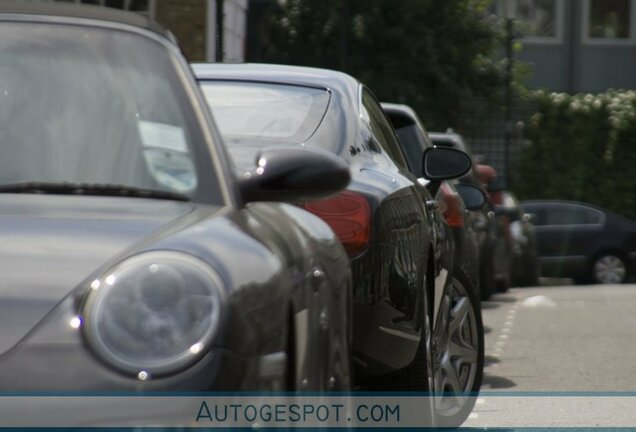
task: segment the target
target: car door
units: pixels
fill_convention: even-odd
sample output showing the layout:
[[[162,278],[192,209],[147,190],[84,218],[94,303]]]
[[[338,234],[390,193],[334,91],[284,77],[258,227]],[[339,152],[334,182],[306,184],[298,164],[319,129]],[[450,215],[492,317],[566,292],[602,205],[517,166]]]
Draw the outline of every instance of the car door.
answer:
[[[391,158],[390,163],[368,168],[369,175],[378,176],[388,176],[394,186],[391,193],[383,199],[374,222],[379,223],[379,241],[383,243],[384,265],[388,265],[385,284],[388,303],[401,312],[401,317],[392,319],[393,324],[409,331],[414,330],[419,333],[421,329],[421,315],[424,298],[428,253],[430,242],[430,226],[423,199],[416,185],[416,180],[406,167],[406,163],[400,151],[395,132],[377,100],[367,88],[361,86],[361,118],[368,127],[371,137]]]

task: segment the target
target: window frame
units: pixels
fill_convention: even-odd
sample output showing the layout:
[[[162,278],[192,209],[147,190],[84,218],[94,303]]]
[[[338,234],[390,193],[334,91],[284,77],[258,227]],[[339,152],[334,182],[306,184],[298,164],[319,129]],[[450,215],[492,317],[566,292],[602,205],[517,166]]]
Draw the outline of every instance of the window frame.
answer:
[[[630,9],[629,18],[629,36],[626,38],[605,38],[591,37],[588,32],[589,28],[589,23],[591,15],[591,0],[583,0],[581,34],[581,40],[584,45],[593,46],[630,46],[636,44],[636,31],[635,27],[636,23],[636,4],[635,0],[629,0]]]
[[[578,223],[560,224],[548,223],[534,225],[537,227],[579,227],[598,228],[604,226],[606,220],[606,216],[602,211],[583,205],[566,203],[552,203],[550,204],[541,206],[541,210],[545,213],[546,222],[548,219],[548,215],[551,211],[558,210],[568,210],[588,212],[599,215],[598,222],[594,223]]]
[[[555,5],[555,36],[544,36],[522,35],[518,38],[524,43],[530,44],[551,45],[556,45],[564,43],[564,28],[565,6],[565,0],[553,0]],[[498,8],[501,14],[498,14],[504,18],[511,17],[517,22],[524,22],[517,15],[518,0],[498,0]]]
[[[407,161],[403,153],[396,133],[390,120],[382,108],[381,104],[371,90],[363,85],[359,85],[359,94],[360,118],[368,127],[369,131],[381,149],[383,153],[396,168],[405,172],[410,172]],[[387,141],[385,146],[381,141],[384,136],[378,136],[372,124],[374,121],[370,114],[368,119],[364,117],[363,112],[369,112],[365,99],[365,95],[369,96],[371,100],[377,107],[378,113],[385,122],[388,127],[388,132],[392,136],[384,137]],[[381,130],[383,128],[378,123],[379,134],[384,135]]]

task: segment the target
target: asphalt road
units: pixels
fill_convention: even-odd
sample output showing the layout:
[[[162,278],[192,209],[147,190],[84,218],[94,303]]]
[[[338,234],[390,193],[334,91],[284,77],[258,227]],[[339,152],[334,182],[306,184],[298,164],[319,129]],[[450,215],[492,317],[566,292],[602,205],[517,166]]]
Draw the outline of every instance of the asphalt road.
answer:
[[[487,426],[636,426],[636,285],[603,285],[575,286],[567,285],[529,288],[515,288],[504,294],[496,294],[490,301],[482,303],[485,329],[486,359],[482,392],[473,413],[464,426],[482,427]],[[634,392],[620,394],[615,392]]]

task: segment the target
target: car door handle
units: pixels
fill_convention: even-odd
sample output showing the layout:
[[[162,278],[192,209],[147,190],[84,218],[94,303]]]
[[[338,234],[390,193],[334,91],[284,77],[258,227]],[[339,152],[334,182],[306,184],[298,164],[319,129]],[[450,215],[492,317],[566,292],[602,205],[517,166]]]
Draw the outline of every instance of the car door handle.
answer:
[[[427,200],[426,203],[426,208],[428,211],[432,211],[438,209],[439,209],[439,202],[436,200]]]

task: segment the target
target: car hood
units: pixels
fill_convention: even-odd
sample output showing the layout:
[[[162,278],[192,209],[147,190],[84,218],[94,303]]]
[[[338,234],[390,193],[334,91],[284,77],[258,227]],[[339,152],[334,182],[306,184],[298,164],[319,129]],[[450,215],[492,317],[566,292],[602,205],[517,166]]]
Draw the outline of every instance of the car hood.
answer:
[[[108,197],[0,194],[0,330],[0,353],[4,353],[18,342],[50,311],[85,279],[102,266],[116,260],[122,255],[141,243],[153,239],[194,208],[192,203],[161,200]]]

